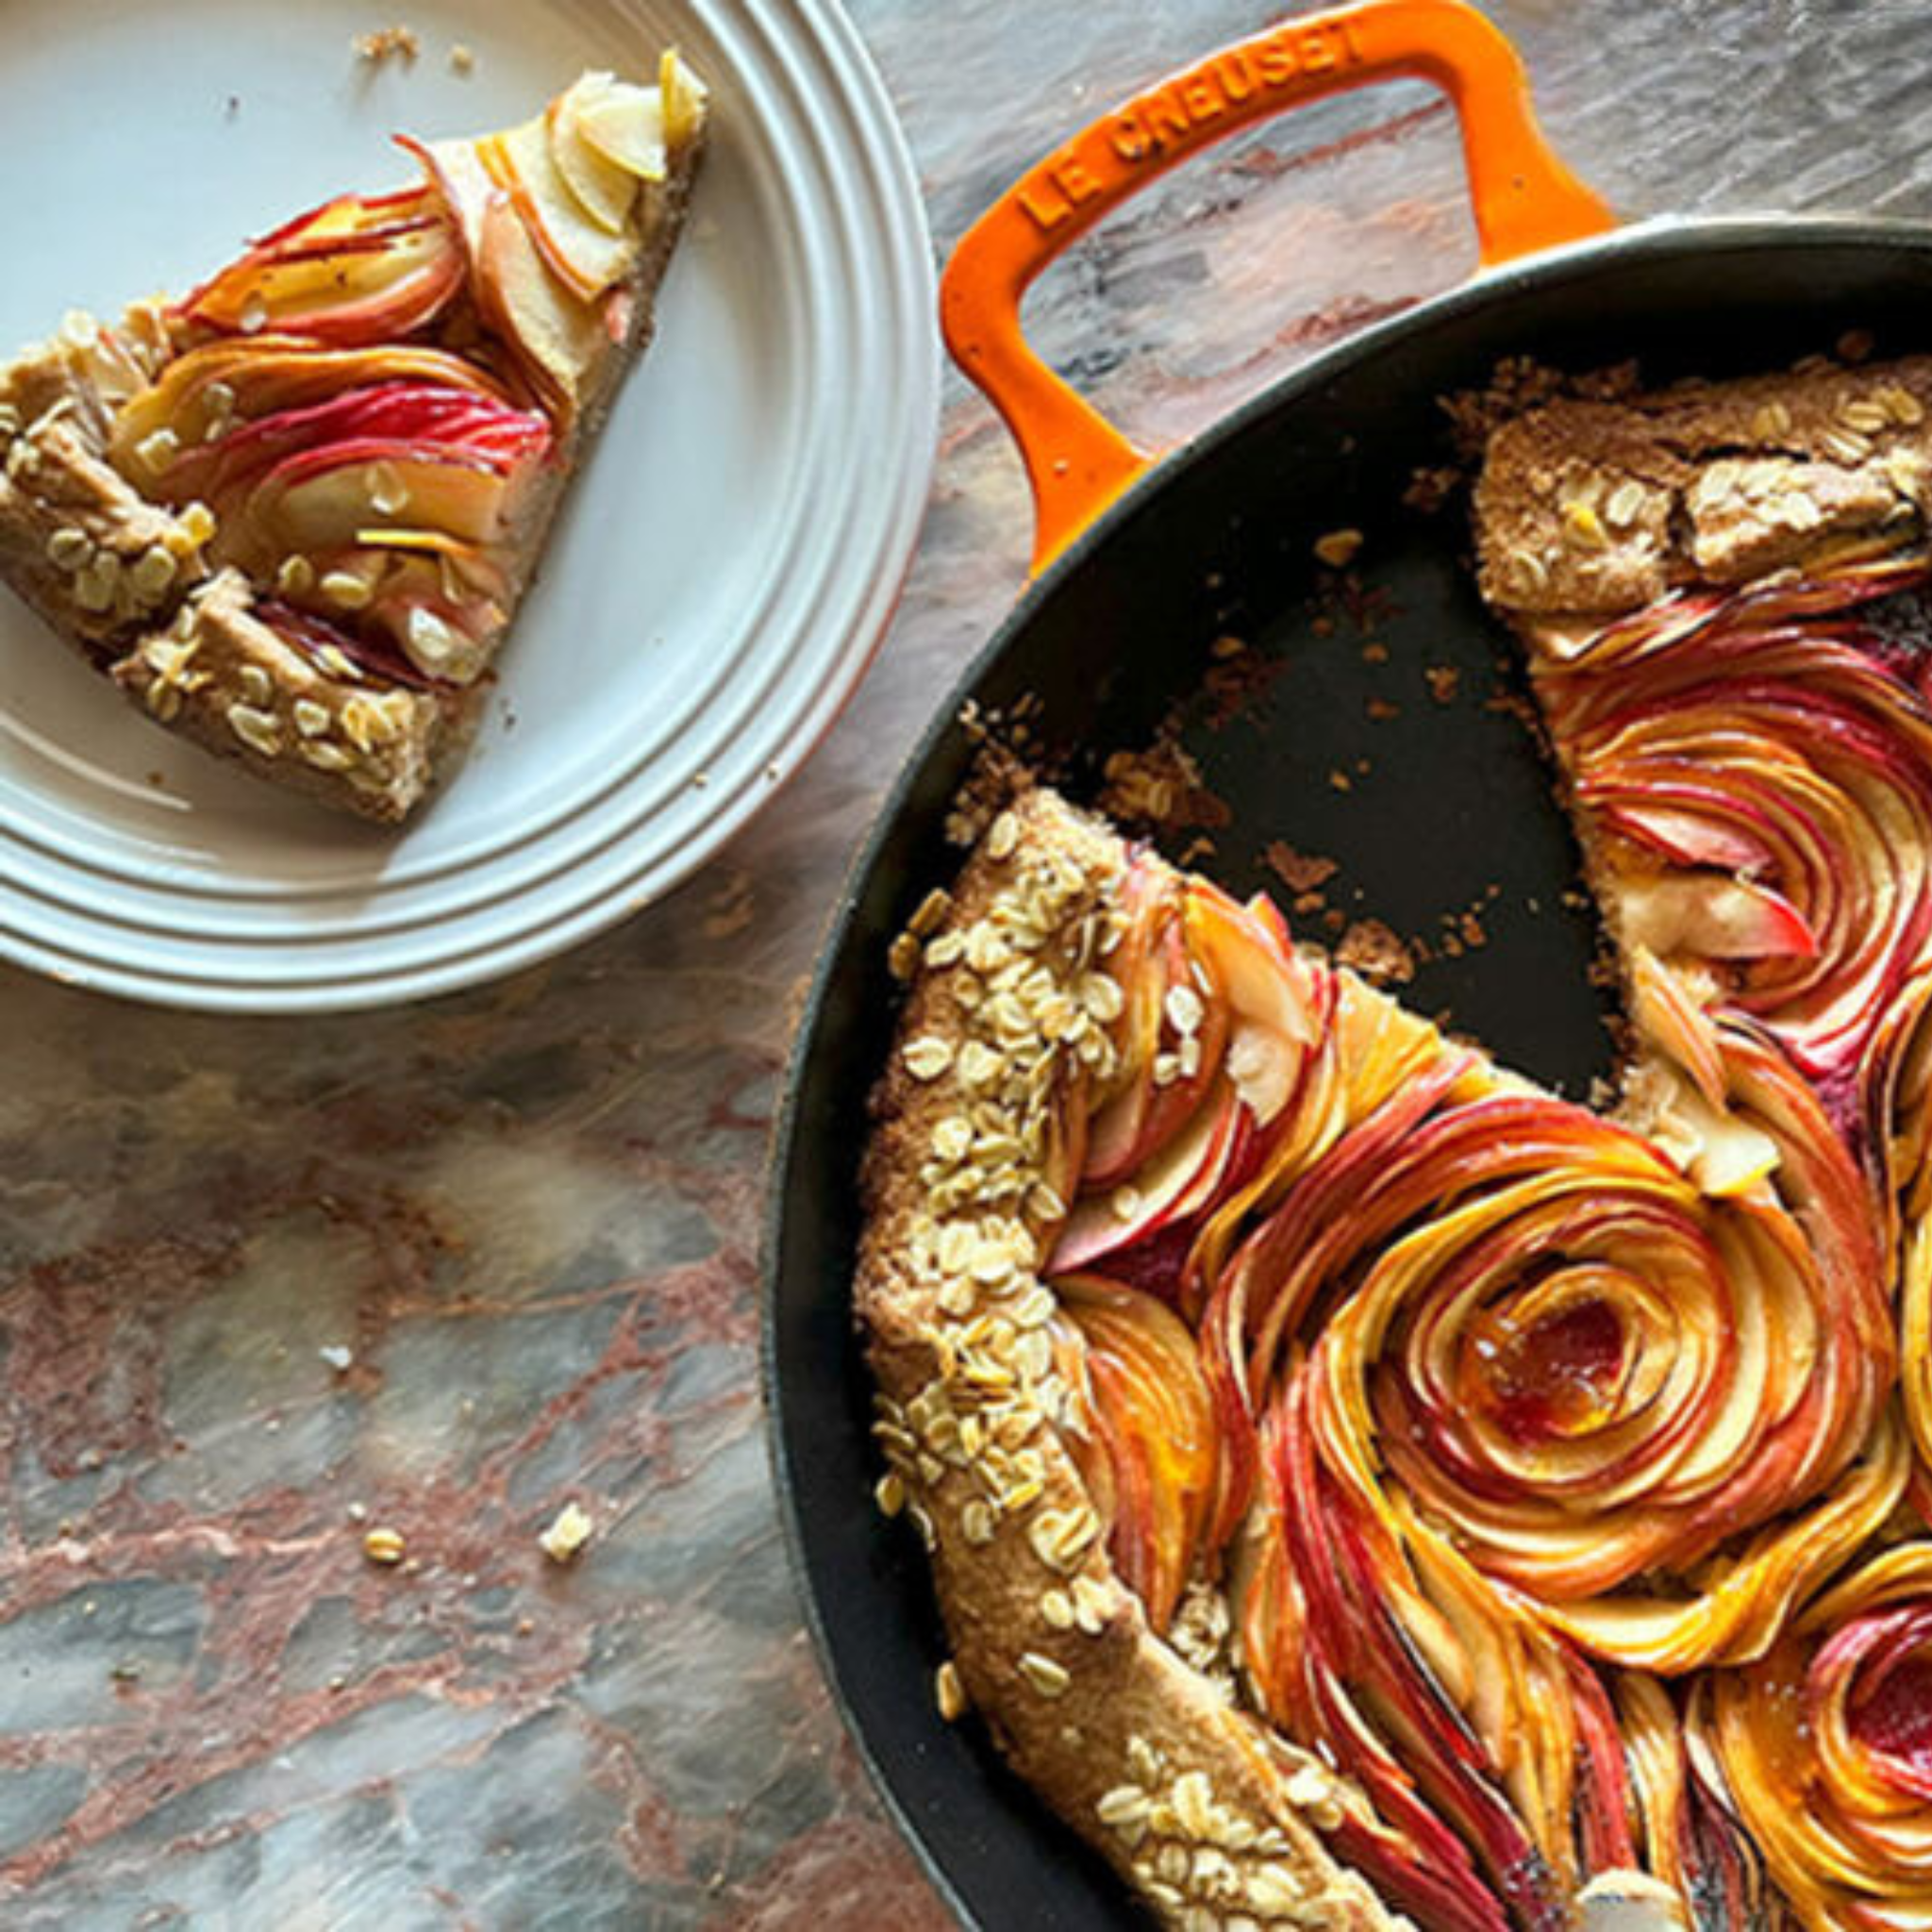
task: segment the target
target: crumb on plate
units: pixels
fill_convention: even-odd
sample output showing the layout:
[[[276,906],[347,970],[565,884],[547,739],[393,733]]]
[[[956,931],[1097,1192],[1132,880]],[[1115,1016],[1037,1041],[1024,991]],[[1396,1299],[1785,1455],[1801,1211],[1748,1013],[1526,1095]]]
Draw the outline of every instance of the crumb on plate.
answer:
[[[393,25],[359,35],[353,40],[352,46],[358,59],[374,66],[398,58],[407,63],[414,62],[420,52],[420,40],[414,29],[405,25]]]

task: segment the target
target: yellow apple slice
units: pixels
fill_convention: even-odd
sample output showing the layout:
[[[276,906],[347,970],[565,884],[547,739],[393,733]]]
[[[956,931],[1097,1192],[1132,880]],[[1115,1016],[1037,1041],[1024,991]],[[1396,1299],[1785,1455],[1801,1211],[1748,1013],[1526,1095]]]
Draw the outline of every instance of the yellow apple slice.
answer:
[[[546,262],[574,293],[588,303],[624,279],[636,260],[638,242],[632,235],[608,233],[589,217],[555,160],[545,122],[540,116],[478,145],[484,167],[509,193]]]
[[[481,260],[483,215],[488,204],[500,192],[482,165],[475,142],[464,140],[441,141],[425,144],[401,135],[397,142],[417,157],[441,190],[455,213],[473,269]]]
[[[668,132],[663,94],[658,90],[645,89],[604,75],[590,75],[576,111],[575,124],[583,138],[608,160],[637,179],[659,183],[666,178]]]
[[[1715,1107],[1674,1068],[1655,1064],[1640,1084],[1639,1099],[1654,1111],[1649,1132],[1656,1144],[1673,1158],[1703,1192],[1718,1199],[1746,1193],[1779,1167],[1782,1158],[1774,1140],[1731,1108]]]
[[[519,349],[534,375],[558,401],[567,416],[575,410],[584,376],[609,342],[599,309],[575,298],[552,274],[516,208],[503,196],[490,200],[482,209],[478,260],[478,293],[488,320]]]
[[[708,111],[708,91],[701,79],[668,48],[660,58],[659,88],[666,140],[673,148],[682,148],[694,139],[701,130]]]
[[[639,177],[620,166],[586,136],[578,121],[582,108],[612,82],[608,75],[585,75],[552,104],[546,115],[551,148],[557,168],[592,223],[613,237],[626,234],[639,192]]]

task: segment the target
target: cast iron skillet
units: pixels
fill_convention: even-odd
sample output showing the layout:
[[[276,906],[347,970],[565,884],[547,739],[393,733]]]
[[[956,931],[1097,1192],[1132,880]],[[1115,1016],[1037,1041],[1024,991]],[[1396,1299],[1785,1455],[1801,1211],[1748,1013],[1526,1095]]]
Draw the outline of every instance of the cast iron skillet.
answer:
[[[1510,675],[1470,581],[1464,522],[1402,507],[1415,466],[1442,459],[1441,395],[1482,382],[1506,354],[1582,369],[1639,356],[1647,379],[1772,369],[1861,328],[1885,351],[1924,346],[1932,300],[1932,233],[1881,223],[1787,219],[1653,224],[1519,258],[1322,355],[1131,485],[1142,460],[1026,355],[1011,325],[1021,289],[1049,255],[1133,185],[1122,132],[1210,71],[1211,61],[1133,102],[1033,172],[956,255],[943,300],[953,346],[1016,425],[1041,501],[1043,560],[1080,525],[941,707],[890,797],[846,888],[802,1027],[780,1127],[768,1233],[765,1362],[776,1477],[808,1618],[847,1723],[889,1807],[958,1916],[987,1928],[1116,1926],[1134,1912],[1111,1874],[1005,1769],[978,1724],[942,1724],[930,1690],[943,1649],[924,1555],[909,1530],[874,1511],[869,1383],[848,1308],[858,1220],[854,1180],[870,1089],[887,1054],[895,1007],[886,948],[924,894],[958,866],[941,823],[975,747],[957,719],[963,699],[998,710],[1034,694],[1041,741],[1065,758],[1067,790],[1092,795],[1094,749],[1142,745],[1176,701],[1210,788],[1234,808],[1207,869],[1231,890],[1281,889],[1262,860],[1271,838],[1336,857],[1376,914],[1408,933],[1485,897],[1486,947],[1424,968],[1405,997],[1477,1037],[1505,1060],[1578,1097],[1611,1060],[1599,998],[1587,978],[1595,930],[1576,894],[1577,857],[1535,742],[1515,717],[1484,702]],[[1399,0],[1291,24],[1293,43],[1354,50],[1342,78],[1422,72],[1457,94],[1489,256],[1602,225],[1596,205],[1537,143],[1513,56],[1485,22],[1444,0]],[[1391,606],[1376,629],[1389,661],[1365,662],[1349,622],[1323,603],[1312,539],[1346,525],[1371,533],[1360,572]],[[1233,632],[1278,659],[1279,675],[1261,705],[1219,726],[1197,691],[1215,640]],[[1423,669],[1449,664],[1462,673],[1454,707],[1432,704]],[[1098,178],[1071,217],[1041,226],[1015,205],[1030,192],[1040,215]],[[1279,106],[1337,83],[1332,72],[1284,82]],[[1005,251],[994,297],[960,285]],[[1396,719],[1369,720],[1370,697],[1400,706]]]

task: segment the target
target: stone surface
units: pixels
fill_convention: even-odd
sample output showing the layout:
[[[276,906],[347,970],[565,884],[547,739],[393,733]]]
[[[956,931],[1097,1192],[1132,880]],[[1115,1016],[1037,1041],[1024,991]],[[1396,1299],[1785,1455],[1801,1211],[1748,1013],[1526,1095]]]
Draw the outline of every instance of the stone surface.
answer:
[[[506,985],[425,1008],[304,1025],[208,1021],[129,1008],[0,971],[0,1924],[78,1932],[175,1926],[415,1932],[416,1927],[941,1925],[944,1920],[843,1743],[803,1633],[777,1532],[756,1395],[756,1248],[765,1141],[796,1001],[849,856],[906,745],[1016,591],[1028,544],[1024,485],[988,410],[952,379],[931,523],[893,637],[849,714],[788,795],[713,871],[610,937]],[[1359,322],[1456,281],[1474,259],[1451,114],[1426,89],[1407,85],[1309,112],[1216,152],[1110,224],[1044,282],[1031,310],[1041,344],[1139,437],[1174,441]],[[1932,28],[1917,5],[1512,0],[1492,9],[1525,50],[1547,125],[1572,162],[1628,214],[1826,207],[1932,217]],[[1091,0],[1081,7],[862,0],[857,10],[907,120],[941,252],[1007,179],[1103,106],[1274,11],[1234,0]],[[550,1563],[536,1537],[574,1499],[595,1527],[571,1567]],[[361,1549],[372,1526],[401,1534],[403,1561],[380,1568]]]

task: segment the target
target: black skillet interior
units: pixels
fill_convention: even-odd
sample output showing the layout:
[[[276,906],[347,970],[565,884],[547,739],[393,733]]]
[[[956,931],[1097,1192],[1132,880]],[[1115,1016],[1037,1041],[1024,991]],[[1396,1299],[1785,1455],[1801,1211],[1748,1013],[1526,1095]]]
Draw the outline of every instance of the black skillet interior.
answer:
[[[1095,774],[1078,749],[1143,746],[1176,702],[1186,705],[1185,741],[1234,816],[1202,868],[1234,890],[1282,889],[1263,859],[1272,839],[1340,860],[1329,902],[1418,936],[1477,904],[1487,944],[1425,965],[1405,997],[1481,1040],[1505,1061],[1577,1097],[1612,1063],[1599,997],[1587,979],[1595,928],[1576,898],[1576,855],[1532,735],[1491,697],[1514,686],[1502,640],[1474,599],[1463,508],[1430,516],[1402,505],[1415,468],[1445,458],[1441,395],[1484,381],[1499,357],[1526,353],[1574,370],[1640,357],[1645,380],[1770,369],[1868,329],[1883,353],[1925,346],[1932,308],[1932,233],[1878,225],[1772,221],[1639,229],[1495,276],[1387,324],[1299,371],[1164,465],[1038,583],[951,695],[893,792],[853,877],[804,1023],[779,1141],[768,1245],[767,1386],[788,1532],[834,1692],[882,1790],[956,1911],[985,1928],[1098,1927],[1134,1919],[1122,1888],[1004,1769],[979,1725],[939,1721],[930,1684],[945,1648],[913,1533],[873,1510],[868,1381],[849,1320],[857,1152],[894,1015],[886,946],[925,891],[958,867],[941,826],[974,744],[954,720],[964,698],[1003,709],[1034,693],[1044,741],[1073,754],[1067,789],[1091,798]],[[1214,640],[1233,633],[1280,660],[1265,697],[1218,727],[1198,693]],[[1388,606],[1368,635],[1323,595],[1313,539],[1350,525],[1368,536],[1355,573]],[[1424,668],[1459,671],[1455,702],[1436,703]]]

